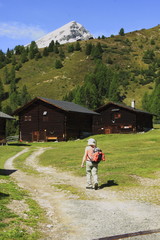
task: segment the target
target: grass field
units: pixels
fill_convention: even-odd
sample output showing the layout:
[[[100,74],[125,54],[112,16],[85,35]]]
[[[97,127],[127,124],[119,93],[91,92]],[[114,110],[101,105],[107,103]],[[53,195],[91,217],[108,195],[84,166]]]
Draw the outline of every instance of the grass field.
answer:
[[[99,164],[99,179],[101,186],[111,182],[111,186],[115,191],[126,192],[137,190],[141,192],[143,188],[140,184],[135,176],[145,178],[152,180],[160,178],[160,129],[157,128],[147,133],[135,134],[122,134],[100,135],[92,136],[97,140],[98,146],[102,149],[106,156],[106,161]],[[19,188],[10,176],[4,176],[0,175],[0,226],[0,239],[25,239],[29,240],[34,239],[38,239],[39,235],[37,231],[38,221],[45,221],[44,214],[36,202],[31,199],[28,193]],[[26,169],[26,165],[24,163],[25,158],[34,150],[38,147],[52,147],[40,156],[40,163],[43,165],[56,167],[60,171],[68,171],[75,175],[81,176],[85,176],[85,169],[80,167],[85,147],[87,144],[87,139],[73,141],[63,142],[37,143],[32,143],[27,146],[29,148],[29,152],[22,155],[15,160],[16,167],[35,175],[37,173],[31,169]],[[11,144],[7,146],[0,146],[0,169],[3,169],[5,161],[10,157],[14,155],[23,149],[22,145]],[[24,219],[14,213],[8,208],[8,204],[14,200],[23,201],[28,205],[29,211],[29,219]],[[148,200],[159,205],[159,200],[157,196],[160,189],[158,185],[148,188],[148,190],[157,194]],[[31,226],[35,231],[28,233],[25,226]],[[136,198],[139,200],[145,200],[145,194],[142,199]]]
[[[121,134],[101,135],[93,136],[97,141],[98,145],[104,152],[106,157],[106,161],[99,164],[99,178],[102,184],[106,183],[110,180],[114,180],[114,182],[118,184],[119,187],[126,187],[138,185],[138,183],[133,176],[138,176],[146,178],[151,178],[153,179],[158,177],[157,172],[160,171],[160,150],[159,146],[160,142],[160,130],[156,129],[151,131],[147,133],[137,134]],[[85,170],[80,168],[82,158],[84,153],[84,149],[87,143],[87,139],[83,140],[71,141],[60,143],[52,143],[53,149],[46,151],[40,158],[41,164],[54,166],[64,171],[69,171],[76,175],[83,176],[85,175]]]
[[[34,200],[32,200],[27,192],[18,187],[16,183],[12,180],[10,176],[0,175],[0,240],[9,240],[14,239],[14,240],[18,239],[29,240],[39,239],[40,235],[38,231],[38,224],[40,221],[44,221],[44,213],[43,211]],[[23,149],[20,144],[19,146],[15,145],[9,145],[7,146],[0,146],[0,169],[3,169],[5,161]],[[8,204],[12,203],[13,201],[24,202],[28,207],[27,215],[29,216],[26,220],[13,212],[8,208]],[[25,229],[31,229],[32,227],[33,231],[31,231]]]

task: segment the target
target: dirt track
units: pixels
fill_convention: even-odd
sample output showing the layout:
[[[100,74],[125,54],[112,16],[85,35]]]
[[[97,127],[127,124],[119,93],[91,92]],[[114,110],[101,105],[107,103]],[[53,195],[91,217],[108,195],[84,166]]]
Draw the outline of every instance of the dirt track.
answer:
[[[63,173],[56,171],[56,169],[49,167],[43,167],[38,164],[38,156],[44,152],[47,148],[39,148],[28,157],[25,163],[38,171],[39,175],[30,175],[19,170],[13,173],[12,176],[15,179],[19,186],[29,191],[32,198],[38,202],[40,206],[44,208],[48,219],[48,223],[41,225],[41,229],[45,234],[45,240],[53,239],[54,240],[86,240],[99,239],[104,237],[149,230],[160,229],[160,206],[155,205],[148,203],[141,202],[129,199],[127,195],[119,194],[112,189],[106,188],[95,191],[96,190],[85,190],[85,178],[77,177],[71,175],[67,173]],[[85,195],[85,200],[81,200],[79,197],[68,192],[56,189],[56,184],[64,184],[71,185]],[[127,237],[127,239],[136,240],[136,239],[143,240],[160,240],[160,233],[155,234],[149,234],[141,236]],[[14,169],[14,159],[25,151],[27,151],[27,147],[23,151],[6,161],[5,168],[8,169]],[[19,214],[23,214],[20,209],[22,209],[19,206]],[[111,238],[114,239],[123,239],[121,238]]]

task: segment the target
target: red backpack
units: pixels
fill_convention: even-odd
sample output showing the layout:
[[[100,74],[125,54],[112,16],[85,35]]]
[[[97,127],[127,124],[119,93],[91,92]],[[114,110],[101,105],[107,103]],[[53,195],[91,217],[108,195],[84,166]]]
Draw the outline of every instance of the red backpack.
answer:
[[[89,159],[93,162],[99,163],[101,161],[105,161],[105,156],[101,149],[97,148],[96,147],[93,151],[93,154],[91,159]]]

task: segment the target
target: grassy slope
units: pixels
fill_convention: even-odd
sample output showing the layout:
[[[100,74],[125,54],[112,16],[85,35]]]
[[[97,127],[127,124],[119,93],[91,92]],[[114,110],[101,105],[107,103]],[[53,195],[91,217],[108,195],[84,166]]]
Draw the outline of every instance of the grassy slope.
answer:
[[[17,72],[17,77],[21,78],[18,83],[18,87],[21,88],[25,83],[32,97],[39,96],[47,97],[51,98],[60,99],[69,91],[79,84],[83,84],[84,77],[86,73],[91,72],[94,68],[96,62],[85,56],[84,49],[86,42],[80,42],[82,48],[82,52],[78,51],[79,52],[69,53],[67,51],[67,45],[63,46],[65,53],[66,57],[63,63],[64,67],[60,69],[55,69],[54,66],[55,59],[58,57],[56,54],[50,54],[50,56],[37,60],[39,61],[31,60],[24,64],[22,68]],[[149,66],[143,63],[142,58],[145,50],[150,49],[156,50],[155,53],[159,58],[159,50],[155,47],[160,47],[159,26],[151,29],[137,31],[125,34],[125,36],[116,36],[100,40],[96,39],[90,40],[95,45],[98,41],[102,44],[104,52],[103,55],[103,62],[106,63],[106,59],[109,57],[113,60],[113,64],[111,66],[119,65],[123,70],[128,69],[132,72],[138,70],[145,69]],[[136,86],[131,82],[126,94],[127,97],[124,102],[130,105],[131,99],[135,99],[137,103],[137,107],[141,107],[141,99],[145,91],[151,92],[150,87],[154,87],[153,83],[144,86],[137,84]],[[0,69],[0,76],[3,80],[3,69]],[[126,43],[126,39],[130,40],[131,45],[129,47]],[[154,39],[155,43],[153,46],[151,43],[151,39]],[[8,90],[8,86],[5,86],[6,91]]]

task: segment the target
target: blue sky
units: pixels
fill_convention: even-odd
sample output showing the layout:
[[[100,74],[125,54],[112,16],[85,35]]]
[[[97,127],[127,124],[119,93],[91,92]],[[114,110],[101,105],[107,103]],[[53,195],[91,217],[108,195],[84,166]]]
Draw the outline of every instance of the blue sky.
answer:
[[[81,24],[95,36],[95,37],[104,35],[108,37],[112,34],[118,34],[120,29],[123,28],[126,33],[144,28],[148,29],[157,26],[160,22],[160,0],[82,0],[78,1],[74,0],[0,0],[0,49],[5,52],[8,48],[12,49],[17,45],[24,45],[38,39],[49,32],[53,31],[67,23],[74,20]]]

